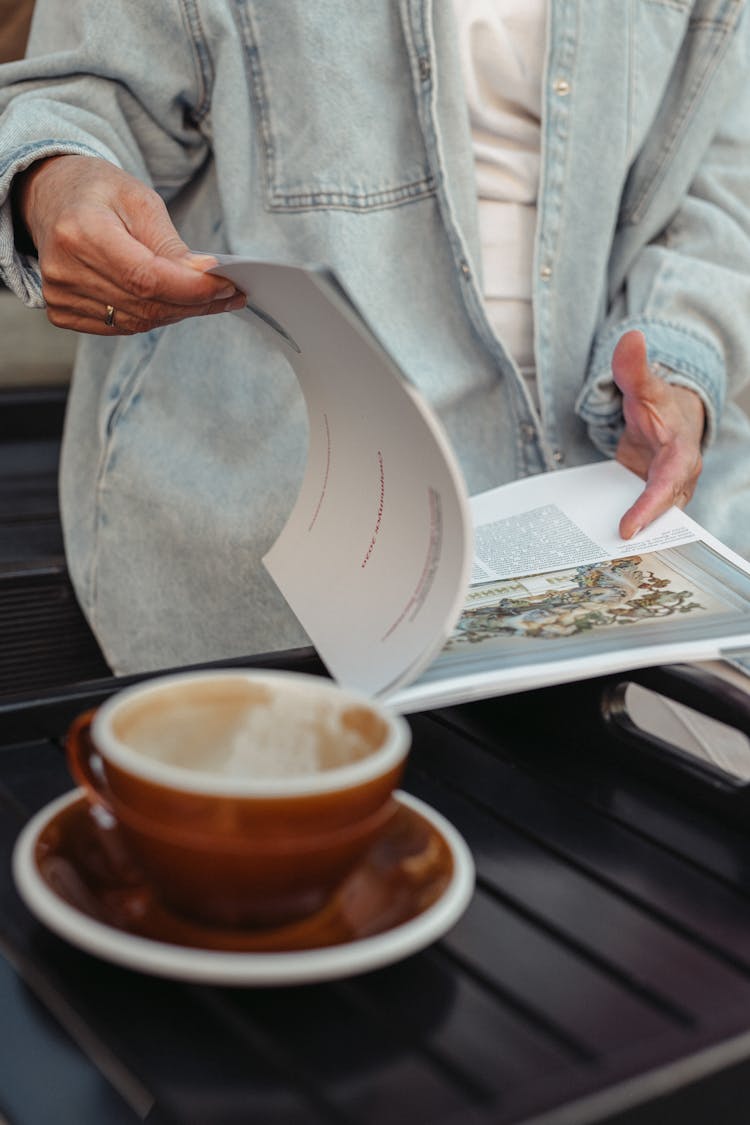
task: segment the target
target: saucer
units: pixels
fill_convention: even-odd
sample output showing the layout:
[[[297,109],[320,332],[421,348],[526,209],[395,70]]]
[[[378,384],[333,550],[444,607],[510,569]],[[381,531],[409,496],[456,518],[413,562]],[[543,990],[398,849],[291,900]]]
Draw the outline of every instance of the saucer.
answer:
[[[307,983],[346,977],[378,968],[415,953],[441,936],[455,923],[468,904],[474,885],[474,865],[467,845],[452,825],[432,807],[400,790],[395,795],[398,811],[351,875],[319,912],[294,924],[258,931],[209,927],[186,920],[162,904],[126,855],[118,828],[91,806],[79,788],[53,801],[33,817],[18,837],[13,856],[13,874],[19,893],[32,913],[46,926],[78,948],[112,962],[153,975],[212,984],[268,986]]]

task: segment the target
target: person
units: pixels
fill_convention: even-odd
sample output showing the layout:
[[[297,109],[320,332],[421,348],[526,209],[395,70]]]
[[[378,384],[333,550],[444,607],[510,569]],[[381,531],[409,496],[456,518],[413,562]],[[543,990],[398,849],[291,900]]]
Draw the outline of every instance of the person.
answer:
[[[243,318],[228,316],[245,298],[206,269],[218,251],[286,262],[324,262],[333,269],[395,360],[437,410],[460,460],[471,493],[528,474],[615,456],[646,479],[643,493],[629,513],[612,513],[626,538],[676,501],[736,550],[750,556],[750,424],[735,401],[750,372],[749,16],[745,4],[700,0],[582,3],[578,0],[424,0],[375,4],[194,0],[68,1],[39,0],[27,57],[0,70],[0,268],[4,281],[30,306],[46,305],[52,323],[83,333],[69,399],[61,472],[61,503],[68,563],[79,598],[113,668],[122,673],[295,646],[306,639],[260,562],[292,507],[306,457],[306,417],[294,375]]]
[[[0,63],[16,60],[22,58],[24,54],[34,7],[34,0],[0,0]]]

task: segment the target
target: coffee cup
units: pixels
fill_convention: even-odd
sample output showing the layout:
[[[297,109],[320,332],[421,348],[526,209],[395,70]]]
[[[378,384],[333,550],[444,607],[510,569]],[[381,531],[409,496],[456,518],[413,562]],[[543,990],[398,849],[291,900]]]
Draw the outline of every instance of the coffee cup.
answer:
[[[410,729],[403,719],[367,697],[316,676],[265,670],[216,670],[163,676],[126,688],[74,722],[67,737],[68,766],[94,806],[103,806],[116,821],[128,850],[156,894],[170,908],[200,923],[234,927],[272,927],[291,922],[318,911],[355,866],[397,810],[392,794],[402,774],[410,742]]]

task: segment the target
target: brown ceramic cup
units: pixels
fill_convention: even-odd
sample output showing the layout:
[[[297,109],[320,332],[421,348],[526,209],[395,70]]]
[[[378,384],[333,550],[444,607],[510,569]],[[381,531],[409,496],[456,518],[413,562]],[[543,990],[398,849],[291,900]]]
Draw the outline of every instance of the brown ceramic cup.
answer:
[[[204,923],[242,927],[273,927],[315,913],[350,872],[397,809],[391,795],[400,779],[411,740],[407,722],[375,702],[323,678],[283,672],[228,670],[188,673],[154,679],[121,691],[96,711],[79,716],[68,733],[67,748],[70,771],[94,805],[103,806],[115,819],[129,848],[154,890],[170,908]]]

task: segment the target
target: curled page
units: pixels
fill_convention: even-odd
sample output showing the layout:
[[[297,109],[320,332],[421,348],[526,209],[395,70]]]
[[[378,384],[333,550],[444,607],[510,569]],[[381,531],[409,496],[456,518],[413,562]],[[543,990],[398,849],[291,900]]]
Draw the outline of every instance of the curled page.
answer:
[[[233,280],[248,296],[248,308],[241,312],[283,352],[296,373],[308,410],[310,437],[306,471],[294,508],[264,563],[336,680],[374,695],[389,692],[414,678],[443,647],[461,612],[471,570],[472,526],[464,480],[439,422],[372,333],[335,277],[328,271],[221,257],[214,271]]]

